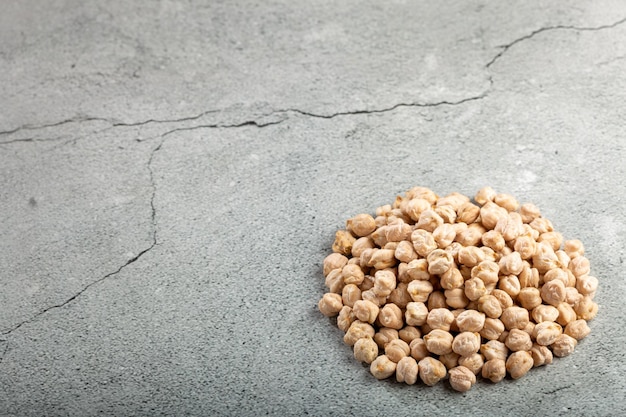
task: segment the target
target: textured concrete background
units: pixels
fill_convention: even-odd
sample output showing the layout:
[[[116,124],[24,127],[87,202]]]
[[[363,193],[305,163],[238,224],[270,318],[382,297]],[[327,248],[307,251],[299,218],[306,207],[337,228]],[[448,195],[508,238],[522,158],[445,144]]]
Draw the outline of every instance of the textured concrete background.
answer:
[[[624,251],[626,244],[626,3],[621,1],[508,2],[322,2],[168,1],[150,2],[59,0],[3,0],[0,23],[0,416],[97,415],[618,415],[626,413],[626,367]],[[600,282],[600,314],[591,324],[593,334],[578,345],[575,354],[532,372],[520,380],[493,385],[481,381],[467,394],[454,393],[445,382],[433,388],[376,381],[341,341],[341,332],[315,308],[324,289],[320,263],[330,249],[334,233],[350,215],[372,211],[414,185],[429,186],[442,195],[456,190],[471,195],[485,184],[537,204],[567,238],[581,238]]]

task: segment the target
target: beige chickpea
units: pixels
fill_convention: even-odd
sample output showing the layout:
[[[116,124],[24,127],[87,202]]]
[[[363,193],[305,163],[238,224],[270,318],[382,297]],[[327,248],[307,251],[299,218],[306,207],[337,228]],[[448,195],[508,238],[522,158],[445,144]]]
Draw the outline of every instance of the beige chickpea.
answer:
[[[506,292],[502,290],[498,289],[494,289],[491,293],[500,303],[503,310],[514,305],[513,300],[511,296]]]
[[[393,375],[396,370],[397,366],[395,362],[391,361],[386,355],[379,355],[375,360],[371,362],[370,371],[375,378],[380,379],[385,379]]]
[[[487,285],[493,284],[497,284],[499,271],[500,269],[497,263],[492,261],[485,260],[474,266],[471,270],[471,278],[479,278]]]
[[[386,240],[389,242],[399,242],[407,240],[410,238],[412,231],[412,227],[401,220],[399,220],[394,223],[387,226],[384,231]]]
[[[482,355],[478,353],[474,353],[467,356],[461,356],[458,361],[458,364],[467,368],[471,371],[476,375],[480,374],[481,370],[484,365],[484,359]]]
[[[565,268],[570,264],[571,260],[571,259],[564,250],[556,250],[555,253],[556,256],[560,267]]]
[[[561,326],[565,326],[569,323],[579,318],[576,312],[573,307],[565,302],[560,302],[556,307],[559,312],[559,316],[557,317],[557,321]]]
[[[439,355],[438,360],[441,361],[448,370],[458,366],[458,361],[460,357],[461,356],[454,352],[453,352],[448,353],[443,355]]]
[[[429,206],[435,203],[439,197],[430,189],[426,187],[417,186],[412,188],[406,192],[406,197],[411,199],[416,198],[421,198],[427,200]]]
[[[380,310],[378,305],[368,300],[358,300],[354,302],[353,309],[353,313],[356,318],[360,321],[370,323],[370,324],[374,323],[378,316]]]
[[[494,203],[506,209],[507,211],[512,212],[516,211],[518,209],[519,205],[518,201],[510,194],[501,193],[496,195],[494,199],[493,198]]]
[[[452,344],[452,351],[462,356],[468,356],[479,351],[481,343],[481,338],[478,333],[468,332],[461,332],[454,337]]]
[[[542,300],[539,289],[534,287],[526,287],[521,289],[517,297],[517,300],[521,306],[525,308],[529,311],[542,304]]]
[[[354,345],[354,356],[357,361],[370,364],[377,358],[379,350],[377,345],[375,341],[370,337],[366,337],[357,340]]]
[[[416,338],[411,341],[409,345],[411,350],[410,355],[418,361],[424,358],[429,356],[430,354],[423,339],[421,338]]]
[[[459,207],[457,215],[457,221],[462,222],[469,224],[474,223],[478,218],[480,214],[480,207],[477,206],[470,202],[466,202]]]
[[[452,192],[444,197],[440,197],[436,202],[436,206],[440,207],[443,206],[450,206],[456,211],[460,210],[458,209],[465,203],[470,201],[469,197],[457,192]]]
[[[536,307],[532,310],[532,316],[533,320],[537,323],[546,322],[556,322],[557,318],[558,318],[559,312],[556,307],[549,305],[543,305],[543,304]]]
[[[483,245],[488,247],[497,252],[501,251],[506,245],[505,241],[503,237],[499,232],[492,230],[485,232],[481,237],[481,241]]]
[[[363,281],[365,276],[360,266],[355,264],[346,264],[342,269],[341,273],[344,284],[348,285],[349,284],[360,285]]]
[[[384,349],[387,344],[392,341],[399,338],[399,332],[395,329],[383,327],[378,330],[373,337],[374,341],[376,342],[380,349]]]
[[[455,241],[466,247],[469,246],[477,246],[481,241],[482,237],[486,230],[480,223],[473,223],[464,228],[462,228],[460,232],[457,229],[457,234],[455,238]]]
[[[569,277],[570,271],[560,268],[555,268],[546,272],[543,276],[543,284],[547,283],[551,281],[558,280],[562,282],[564,286],[568,286],[569,281]]]
[[[436,213],[441,217],[444,222],[444,224],[452,224],[456,221],[457,217],[457,214],[452,206],[446,205],[445,206],[441,206],[437,207],[434,208],[435,213]]]
[[[414,249],[419,256],[426,257],[433,250],[437,249],[437,244],[432,234],[425,230],[417,229],[412,232],[411,237],[411,241],[413,245]]]
[[[347,257],[339,253],[332,253],[326,257],[323,262],[323,272],[325,277],[333,270],[342,268],[346,265],[348,261]]]
[[[495,190],[491,187],[487,186],[482,188],[476,193],[474,199],[478,204],[483,205],[494,200],[497,194]]]
[[[533,367],[534,363],[531,353],[527,351],[518,351],[511,354],[506,361],[506,368],[509,373],[513,379],[517,379],[523,376]]]
[[[532,341],[530,335],[526,332],[522,330],[516,329],[511,329],[505,341],[505,344],[509,350],[516,352],[517,351],[529,351],[532,346]]]
[[[492,249],[486,246],[481,246],[480,249],[484,252],[485,256],[485,261],[495,262],[500,259],[500,255],[498,254]]]
[[[516,306],[512,306],[504,309],[500,319],[504,325],[507,330],[516,329],[524,329],[529,321],[529,312],[524,308]]]
[[[594,294],[597,290],[598,286],[598,280],[596,277],[588,275],[583,275],[576,278],[576,288],[579,293],[583,295],[590,295]]]
[[[449,370],[449,381],[452,388],[457,391],[461,392],[465,392],[469,390],[476,382],[476,377],[472,371],[467,368],[463,366],[458,366]]]
[[[445,290],[444,293],[446,300],[447,305],[453,308],[462,308],[466,307],[469,302],[468,298],[465,295],[463,288],[457,288],[449,290]]]
[[[375,212],[376,216],[388,216],[390,213],[392,209],[392,206],[388,204],[378,207],[377,207]]]
[[[431,208],[431,204],[427,200],[420,198],[413,198],[408,201],[405,205],[403,210],[405,214],[409,216],[413,221],[418,221],[421,215],[421,213]]]
[[[427,322],[426,321],[429,313],[427,306],[422,302],[411,302],[407,304],[405,312],[405,319],[407,324],[411,326],[420,326]]]
[[[538,217],[533,220],[533,221],[529,223],[530,227],[537,231],[541,234],[542,233],[550,232],[554,230],[552,223],[547,219],[542,217]]]
[[[577,340],[574,338],[564,333],[558,336],[551,346],[553,354],[558,357],[564,357],[570,355],[574,350],[577,344]]]
[[[376,227],[378,228],[382,227],[387,224],[387,217],[383,215],[376,215],[375,219]]]
[[[426,344],[428,351],[435,354],[440,355],[451,352],[452,348],[453,336],[448,332],[443,330],[435,329],[424,336],[423,338]]]
[[[429,386],[433,386],[437,383],[442,379],[446,377],[447,373],[446,369],[443,363],[436,359],[432,357],[426,357],[418,361],[419,374],[420,378],[425,384]]]
[[[368,237],[363,237],[358,239],[353,243],[351,252],[352,256],[356,258],[360,258],[364,250],[369,249],[373,249],[375,246],[374,242]]]
[[[405,326],[398,332],[399,336],[399,338],[403,340],[407,343],[410,344],[412,340],[416,339],[421,337],[421,332],[417,327],[411,326]]]
[[[523,223],[528,223],[532,222],[536,218],[541,217],[540,211],[534,204],[530,203],[524,203],[519,207],[519,212],[522,218]]]
[[[466,310],[459,313],[456,317],[456,324],[460,332],[480,332],[483,328],[486,320],[485,318],[485,314],[475,310]]]
[[[583,297],[583,295],[579,293],[577,289],[574,287],[566,287],[565,290],[565,302],[573,306],[580,301]],[[594,295],[593,293],[589,296],[591,297]]]
[[[480,215],[481,221],[484,227],[488,230],[493,230],[495,227],[499,219],[507,216],[508,214],[507,210],[492,202],[487,202],[481,207],[480,211]]]
[[[400,339],[395,339],[387,343],[384,349],[386,354],[392,361],[397,363],[404,357],[409,356],[410,352],[409,344],[404,341]]]
[[[429,296],[427,304],[429,312],[430,311],[431,311],[438,308],[443,308],[447,309],[448,305],[447,307],[445,296],[442,292],[438,291],[433,291]]]
[[[397,286],[391,293],[388,297],[387,301],[396,305],[402,309],[406,308],[406,306],[409,302],[413,302],[408,292],[408,284],[400,282]]]
[[[501,276],[498,283],[498,289],[499,289],[505,292],[512,298],[516,298],[521,290],[521,285],[517,276],[515,275],[508,275],[504,276]]]
[[[396,265],[397,261],[395,257],[395,249],[374,249],[367,265],[376,269],[381,270],[392,267]]]
[[[422,212],[416,225],[417,229],[425,230],[429,232],[433,232],[437,227],[444,223],[442,217],[433,210],[429,209]]]
[[[427,257],[428,265],[428,270],[430,274],[439,275],[443,274],[447,271],[454,265],[454,261],[452,255],[442,249],[435,249],[429,253]]]
[[[574,310],[577,316],[577,318],[586,320],[588,321],[593,319],[597,315],[598,309],[598,305],[588,296],[583,296],[574,306]]]
[[[407,290],[409,294],[413,301],[418,302],[426,302],[430,294],[433,290],[433,285],[429,281],[417,280],[409,282]]]
[[[379,307],[380,307],[386,303],[386,301],[387,297],[383,296],[382,297],[377,295],[372,288],[372,289],[364,291],[363,290],[361,294],[362,300],[370,301],[371,302],[375,305]]]
[[[325,284],[329,289],[331,293],[341,294],[342,291],[345,284],[344,283],[342,275],[342,269],[336,269],[329,272],[325,279]]]
[[[380,270],[375,273],[375,278],[373,290],[378,296],[388,296],[396,287],[397,282],[396,276],[392,271],[386,270]]]
[[[407,264],[406,274],[409,282],[413,280],[430,280],[430,274],[428,271],[428,263],[426,259],[417,259],[412,261]]]
[[[455,318],[452,312],[446,308],[435,308],[437,309],[430,310],[427,317],[427,324],[433,329],[438,329],[442,330],[449,331],[451,323],[455,320]]]
[[[477,300],[481,297],[487,294],[487,289],[484,282],[479,278],[471,278],[466,280],[464,284],[464,293],[468,300],[472,301]]]
[[[343,305],[353,307],[355,302],[361,299],[361,291],[356,284],[349,284],[343,287],[341,299],[342,298]]]
[[[504,379],[506,375],[506,365],[505,360],[501,359],[492,359],[485,362],[482,368],[482,377],[489,380],[494,383],[498,383]]]
[[[514,246],[514,250],[519,253],[521,258],[525,260],[531,259],[536,249],[536,241],[530,236],[525,235],[521,235],[515,239]]]
[[[483,313],[488,317],[493,318],[499,318],[502,313],[502,308],[497,298],[492,295],[488,294],[481,296],[478,300],[478,310]]]
[[[551,364],[553,359],[553,355],[551,350],[547,346],[543,346],[535,343],[530,350],[531,355],[533,359],[533,366],[536,367]]]
[[[448,223],[444,223],[436,228],[433,232],[433,237],[439,248],[443,249],[450,245],[454,240],[456,236],[456,231],[453,225]]]
[[[558,268],[559,266],[558,258],[555,253],[552,247],[546,242],[538,242],[536,246],[535,252],[532,257],[532,261],[533,267],[537,269],[539,273],[545,273],[551,269]]]
[[[414,249],[412,244],[408,241],[402,241],[398,243],[398,244],[395,250],[394,254],[397,259],[402,262],[407,263],[411,262],[413,260],[417,259],[417,255]]]
[[[396,371],[396,378],[397,382],[401,383],[403,382],[409,385],[412,385],[416,383],[419,369],[417,361],[413,357],[407,356],[401,359],[397,362]]]
[[[565,300],[565,286],[561,280],[555,279],[554,280],[547,282],[542,286],[540,291],[541,297],[545,303],[555,306],[557,306]]]
[[[523,270],[524,264],[522,258],[518,252],[512,252],[511,254],[504,256],[500,259],[498,264],[500,270],[500,274],[505,275],[517,275]]]
[[[378,319],[383,326],[398,330],[404,326],[402,310],[396,304],[387,303],[380,311],[378,315]]]
[[[356,239],[353,237],[351,233],[345,230],[338,230],[335,235],[335,240],[333,243],[332,248],[333,252],[342,254],[343,255],[351,255],[352,246]]]
[[[359,288],[363,291],[361,292],[366,291],[372,289],[374,286],[374,280],[375,280],[373,276],[366,273],[363,281],[359,286]]]
[[[470,267],[470,268],[475,266],[484,261],[485,253],[479,248],[475,246],[467,246],[460,249],[458,253],[458,262],[463,265]]]
[[[540,242],[546,242],[551,246],[554,251],[558,251],[563,241],[563,236],[559,232],[551,231],[549,232],[541,233],[537,241]]]
[[[358,237],[363,237],[368,235],[372,233],[376,228],[375,220],[371,215],[367,214],[359,214],[346,221],[346,229],[351,232]]]
[[[355,316],[351,307],[345,306],[340,310],[337,319],[337,324],[338,328],[342,330],[345,334],[349,328],[352,323],[356,320],[356,316]]]
[[[328,317],[334,317],[340,312],[343,307],[342,298],[339,294],[333,293],[326,293],[320,300],[318,304],[318,308],[322,314]]]
[[[568,255],[572,259],[579,256],[583,256],[585,251],[583,243],[577,239],[573,239],[571,240],[566,240],[563,245],[563,249]]]
[[[372,338],[374,336],[375,332],[374,328],[370,324],[355,320],[350,326],[343,339],[347,345],[352,346],[356,343],[356,341],[362,338],[368,337]]]
[[[496,223],[494,230],[500,233],[503,237],[505,241],[509,242],[514,240],[523,233],[524,230],[521,216],[515,212],[511,212],[506,216],[500,217]]]
[[[457,288],[462,288],[464,283],[464,278],[458,268],[452,267],[441,275],[440,284],[443,289],[446,290]]]
[[[579,319],[571,322],[567,324],[565,328],[564,333],[572,337],[577,340],[581,340],[590,334],[591,330],[588,325],[586,321],[587,320]]]
[[[504,361],[508,356],[509,350],[504,343],[497,340],[491,340],[481,346],[480,351],[484,356],[487,361],[494,359],[500,359]]]
[[[461,265],[457,268],[459,268],[459,272],[460,272],[464,280],[467,280],[471,278],[471,268],[465,265]]]
[[[539,288],[539,274],[536,268],[532,268],[528,265],[525,265],[518,277],[520,284],[521,288],[532,287]]]
[[[457,242],[453,242],[448,246],[443,249],[445,250],[452,255],[455,262],[456,263],[458,263],[458,253],[463,246],[463,245]]]

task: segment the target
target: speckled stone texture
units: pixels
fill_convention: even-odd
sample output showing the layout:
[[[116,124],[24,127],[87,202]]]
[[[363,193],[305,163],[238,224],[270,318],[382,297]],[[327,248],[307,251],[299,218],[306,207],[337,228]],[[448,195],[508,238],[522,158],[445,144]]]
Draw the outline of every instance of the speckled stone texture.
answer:
[[[619,1],[507,2],[458,1],[450,2],[158,1],[4,0],[0,17],[0,416],[181,415],[477,415],[626,415],[626,368],[624,250],[626,246],[626,106],[626,3]],[[497,386],[480,380],[467,394],[453,392],[446,381],[432,388],[375,380],[341,340],[342,332],[316,309],[324,289],[321,262],[329,252],[335,231],[353,214],[372,211],[414,185],[429,186],[441,195],[454,191],[472,195],[485,184],[536,204],[567,238],[581,238],[600,284],[598,317],[591,322],[592,334],[579,344],[574,354],[515,381],[508,378]]]

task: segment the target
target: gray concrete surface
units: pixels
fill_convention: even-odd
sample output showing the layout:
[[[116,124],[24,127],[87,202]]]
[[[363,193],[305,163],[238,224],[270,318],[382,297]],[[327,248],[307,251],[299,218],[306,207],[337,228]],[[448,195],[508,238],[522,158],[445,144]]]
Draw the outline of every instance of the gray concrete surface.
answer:
[[[505,2],[265,2],[5,0],[0,19],[0,416],[123,415],[625,415],[626,392],[624,282],[626,133],[626,3],[619,1]],[[574,354],[519,379],[494,385],[480,382],[467,394],[454,393],[445,383],[432,388],[375,381],[341,341],[341,332],[315,308],[324,289],[320,263],[329,250],[335,230],[351,215],[372,210],[414,185],[429,186],[442,195],[456,190],[470,195],[486,184],[536,204],[566,237],[582,239],[600,283],[600,314]]]

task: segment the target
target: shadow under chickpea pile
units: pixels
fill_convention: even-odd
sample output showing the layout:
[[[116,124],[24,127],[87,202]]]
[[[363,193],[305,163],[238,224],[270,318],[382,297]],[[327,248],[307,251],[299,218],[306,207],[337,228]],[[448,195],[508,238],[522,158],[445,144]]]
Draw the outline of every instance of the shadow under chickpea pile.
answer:
[[[553,356],[562,357],[571,354],[579,341],[591,332],[586,322],[595,317],[599,308],[593,300],[599,281],[589,274],[590,265],[580,240],[565,240],[532,203],[520,205],[513,196],[496,192],[490,186],[479,190],[472,203],[469,197],[455,192],[441,198],[426,187],[414,187],[388,205],[377,208],[376,217],[360,213],[346,222],[346,229],[337,231],[332,253],[323,260],[323,271],[328,292],[319,301],[318,307],[325,316],[337,318],[337,325],[344,333],[344,342],[353,347],[355,359],[370,365],[370,372],[378,379],[388,378],[395,374],[397,381],[415,385],[418,378],[431,387],[447,376],[452,389],[463,392],[469,390],[476,382],[478,375],[495,383],[504,379],[507,373],[514,379],[524,376],[531,368],[551,364]]]

